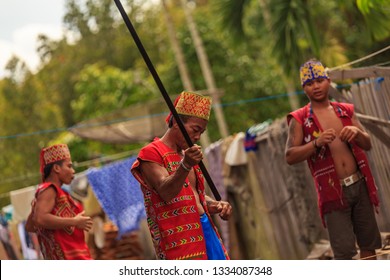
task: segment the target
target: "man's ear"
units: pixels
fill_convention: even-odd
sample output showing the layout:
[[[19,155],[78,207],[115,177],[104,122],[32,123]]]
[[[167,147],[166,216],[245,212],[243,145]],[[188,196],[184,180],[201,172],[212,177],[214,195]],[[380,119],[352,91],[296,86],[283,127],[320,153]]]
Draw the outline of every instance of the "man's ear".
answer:
[[[54,164],[52,170],[57,173],[59,173],[61,168],[62,167],[58,164]]]
[[[177,123],[175,118],[173,118],[172,121],[172,127],[179,128],[179,127],[178,123]]]

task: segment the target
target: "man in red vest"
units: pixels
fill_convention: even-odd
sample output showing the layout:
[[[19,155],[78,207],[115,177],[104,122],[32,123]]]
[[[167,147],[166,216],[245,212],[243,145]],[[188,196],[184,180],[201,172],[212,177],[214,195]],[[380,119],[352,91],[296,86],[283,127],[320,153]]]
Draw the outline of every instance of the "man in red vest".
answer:
[[[89,231],[92,226],[92,221],[91,217],[85,216],[80,204],[74,201],[68,193],[61,189],[62,184],[70,184],[74,177],[74,171],[69,150],[67,144],[57,144],[41,150],[40,159],[42,179],[43,183],[38,186],[33,203],[31,212],[26,223],[26,230],[32,232],[36,232],[38,237],[42,254],[45,259],[53,260],[57,259],[62,260],[74,260],[91,259],[90,253],[84,238],[84,230]]]
[[[222,219],[228,219],[232,211],[230,204],[224,201],[216,201],[205,194],[204,178],[198,164],[204,158],[199,145],[188,146],[173,116],[169,114],[166,120],[169,128],[161,139],[157,138],[141,150],[131,169],[134,176],[139,182],[143,192],[149,228],[153,241],[158,259],[229,259],[228,255],[216,228],[211,218],[212,214],[219,214]],[[206,130],[211,108],[211,98],[190,92],[182,92],[175,102],[175,107],[192,142],[195,143],[200,140],[201,134]]]
[[[351,259],[357,254],[356,247],[356,241],[360,249],[360,258],[367,259],[375,259],[375,249],[381,248],[381,239],[375,217],[374,207],[377,211],[378,204],[377,189],[364,151],[371,148],[370,137],[364,129],[354,113],[354,104],[331,102],[328,97],[330,80],[323,65],[319,61],[312,59],[303,64],[300,69],[301,84],[303,89],[310,101],[307,105],[291,113],[287,117],[289,128],[285,154],[287,164],[293,164],[307,160],[312,175],[317,189],[319,210],[324,224],[328,231],[331,245],[335,259]]]

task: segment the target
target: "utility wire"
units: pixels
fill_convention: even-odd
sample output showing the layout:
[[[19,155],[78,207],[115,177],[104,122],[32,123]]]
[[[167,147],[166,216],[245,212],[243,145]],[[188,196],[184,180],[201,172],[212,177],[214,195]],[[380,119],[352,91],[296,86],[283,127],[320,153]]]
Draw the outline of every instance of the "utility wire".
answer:
[[[357,63],[368,59],[379,54],[388,50],[389,48],[390,50],[390,45],[378,51],[361,58],[351,62],[338,66],[331,68],[328,69],[331,71],[332,71],[350,66]]]
[[[0,140],[8,138],[14,138],[31,135],[35,135],[47,133],[52,132],[68,130],[75,127],[91,127],[104,126],[102,125],[117,123],[125,121],[132,120],[139,118],[144,118],[152,116],[162,115],[166,115],[167,112],[162,113],[134,118],[125,118],[104,122],[74,126],[67,128],[62,128],[47,130],[38,131],[30,133],[23,133],[15,135],[7,136],[0,136]],[[99,157],[101,158],[86,161],[82,162],[74,162],[74,165],[76,168],[81,167],[86,167],[90,166],[98,161],[101,163],[104,163],[113,160],[119,159],[123,157],[134,154],[139,150],[132,150],[107,156]],[[280,98],[286,97],[292,94],[303,94],[303,91],[297,91],[294,93],[287,94],[287,93],[276,95],[262,97],[243,100],[238,100],[233,102],[220,104],[222,106],[226,107],[264,101]],[[38,177],[40,176],[40,173],[34,173],[15,177],[7,178],[1,181],[0,180],[0,185],[7,183],[11,183],[20,181],[31,178]],[[357,84],[356,83],[339,85],[338,84],[337,88],[349,88],[353,84]],[[2,198],[2,194],[0,194],[0,198]]]
[[[0,141],[6,139],[12,139],[22,137],[38,135],[67,131],[77,128],[85,128],[96,127],[128,121],[153,117],[158,116],[165,115],[169,112],[163,112],[161,113],[151,114],[142,116],[123,118],[107,121],[92,123],[79,124],[77,125],[65,128],[58,128],[43,130],[27,133],[22,133],[11,135],[0,136]],[[224,107],[228,107],[232,106],[245,104],[249,103],[258,102],[287,97],[295,94],[297,95],[305,93],[302,91],[297,91],[292,93],[286,93],[268,96],[261,97],[234,101],[229,103],[222,103],[221,106]],[[346,85],[340,85],[336,88],[349,88],[352,84],[344,84]]]
[[[96,127],[128,121],[153,117],[165,115],[169,112],[163,112],[161,113],[151,114],[142,116],[123,118],[107,121],[92,123],[79,124],[66,128],[57,128],[37,131],[29,133],[23,133],[11,135],[0,136],[0,141],[4,139],[12,139],[22,137],[38,135],[67,131],[77,128],[85,128]],[[224,107],[228,107],[232,106],[245,104],[249,103],[265,101],[275,99],[287,97],[295,94],[297,95],[305,93],[302,90],[291,93],[286,93],[268,96],[261,97],[234,101],[229,103],[222,103],[221,106]],[[358,84],[358,82],[351,83],[353,84],[348,84],[338,85],[337,88],[348,88],[354,84]]]
[[[99,163],[104,163],[112,161],[115,161],[135,154],[139,152],[139,149],[135,149],[137,150],[132,150],[118,153],[106,156],[101,157],[96,159],[84,161],[82,162],[74,162],[74,167],[88,167],[94,164]],[[30,178],[39,177],[42,175],[38,172],[36,173],[30,174],[14,177],[8,178],[4,180],[0,181],[0,185],[2,185],[6,183],[11,183],[25,180]],[[0,195],[0,199],[6,197],[8,197],[10,192],[6,192],[8,193],[1,193]]]
[[[74,167],[87,167],[95,163],[98,161],[102,163],[124,157],[125,156],[134,154],[139,150],[133,150],[119,153],[90,160],[82,162],[74,162]],[[286,93],[282,94],[242,100],[238,100],[233,102],[220,104],[225,107],[247,104],[250,103],[259,102],[286,97],[292,94],[303,94],[303,91],[296,91],[298,92],[287,94]],[[8,183],[22,180],[40,176],[40,173],[34,173],[15,177],[7,178],[0,182],[0,184]],[[124,119],[119,119],[108,122],[94,123],[90,125],[81,125],[84,127],[103,126],[103,125],[116,123],[136,119],[134,118],[122,118]],[[20,135],[27,135],[27,132],[22,134],[7,136],[1,136],[0,139],[5,137],[12,138],[16,138]],[[352,84],[345,84],[343,85],[338,85],[337,88],[349,88]],[[45,130],[41,131],[38,131],[30,134],[41,134],[46,133],[50,130]],[[157,115],[165,115],[168,113],[166,112],[159,114],[154,114]],[[73,126],[64,130],[68,130],[76,126]],[[153,115],[148,115],[143,117],[145,118]],[[49,131],[56,131],[53,129]]]

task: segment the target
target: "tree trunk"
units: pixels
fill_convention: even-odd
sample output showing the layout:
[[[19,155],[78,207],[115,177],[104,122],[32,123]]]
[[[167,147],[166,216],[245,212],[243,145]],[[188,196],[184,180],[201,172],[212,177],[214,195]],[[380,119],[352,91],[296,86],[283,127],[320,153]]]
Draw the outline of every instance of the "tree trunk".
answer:
[[[207,89],[213,100],[213,108],[216,115],[216,118],[220,134],[222,138],[226,138],[229,134],[227,125],[224,116],[217,90],[214,77],[211,69],[207,55],[204,48],[202,40],[197,30],[196,25],[192,17],[192,15],[187,5],[187,0],[181,0],[181,4],[185,14],[187,22],[199,61],[201,67],[202,73],[206,83]]]
[[[162,0],[163,11],[165,16],[168,30],[169,37],[173,50],[176,61],[178,66],[180,77],[185,89],[189,91],[193,91],[195,90],[189,74],[188,68],[186,63],[182,49],[177,39],[175,30],[172,18],[170,14],[165,0]],[[211,143],[207,130],[202,134],[202,135],[200,140],[201,144],[204,148],[208,147]]]

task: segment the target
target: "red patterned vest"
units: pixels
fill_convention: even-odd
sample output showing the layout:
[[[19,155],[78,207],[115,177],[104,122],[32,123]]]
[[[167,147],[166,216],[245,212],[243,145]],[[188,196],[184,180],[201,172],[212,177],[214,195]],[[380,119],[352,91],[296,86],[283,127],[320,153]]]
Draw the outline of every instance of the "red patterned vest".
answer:
[[[86,260],[91,259],[90,253],[84,238],[84,231],[73,226],[68,228],[54,230],[38,227],[37,232],[38,239],[40,244],[40,249],[45,260]],[[39,185],[35,195],[37,198],[38,194],[49,187],[55,187],[57,195],[56,198],[56,202],[51,214],[61,217],[73,217],[82,211],[81,207],[73,200],[67,192],[64,191],[59,187],[50,182]]]
[[[138,168],[140,164],[139,160],[144,161],[154,162],[165,167],[169,174],[173,173],[179,168],[181,159],[180,155],[168,147],[156,137],[153,142],[141,149],[137,159],[134,163],[131,169],[133,175],[140,183],[144,196],[145,209],[148,217],[148,224],[156,252],[158,258],[171,260],[184,259],[207,259],[206,246],[200,220],[200,218],[193,191],[187,178],[181,190],[175,198],[168,202],[163,201],[158,193],[146,184]],[[207,214],[218,237],[221,240],[217,230],[208,212],[205,199],[204,179],[199,166],[193,166],[197,180],[197,189],[200,201]],[[226,258],[229,259],[225,248],[223,247]]]
[[[333,159],[328,144],[320,148],[310,157],[307,160],[311,173],[314,179],[317,191],[319,210],[323,220],[323,215],[332,211],[342,209],[348,207],[348,201],[344,198],[338,175],[337,175],[335,168]],[[304,136],[302,144],[305,144],[318,137],[322,129],[313,111],[310,102],[307,105],[291,113],[287,117],[288,124],[293,116],[303,127]],[[359,146],[354,143],[350,143],[350,147],[357,163],[359,169],[365,178],[367,185],[371,203],[375,205],[379,204],[377,193],[377,189],[371,172],[365,152]],[[340,119],[344,127],[352,125],[352,118],[354,111],[353,104],[344,103],[330,102],[334,109],[336,114]]]

